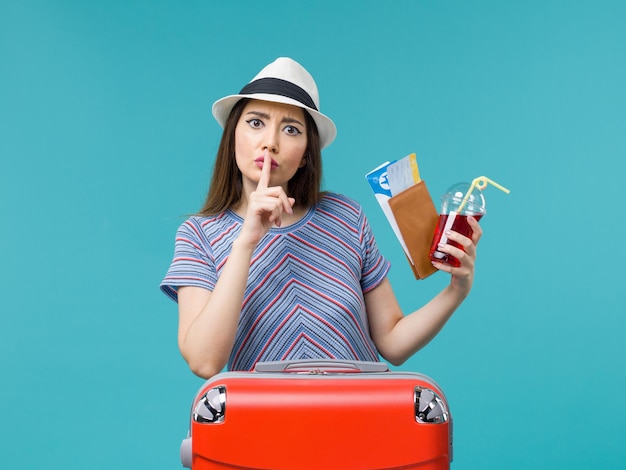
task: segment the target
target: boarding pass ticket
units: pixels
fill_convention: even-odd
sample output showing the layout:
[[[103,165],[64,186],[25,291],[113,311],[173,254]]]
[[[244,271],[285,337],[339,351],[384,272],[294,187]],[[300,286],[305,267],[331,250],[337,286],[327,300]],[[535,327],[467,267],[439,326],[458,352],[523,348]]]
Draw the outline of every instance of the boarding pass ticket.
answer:
[[[420,176],[415,154],[411,154],[399,160],[384,163],[367,174],[366,177],[373,191],[378,202],[402,247],[409,260],[413,262],[388,203],[389,199],[412,186],[420,181]]]

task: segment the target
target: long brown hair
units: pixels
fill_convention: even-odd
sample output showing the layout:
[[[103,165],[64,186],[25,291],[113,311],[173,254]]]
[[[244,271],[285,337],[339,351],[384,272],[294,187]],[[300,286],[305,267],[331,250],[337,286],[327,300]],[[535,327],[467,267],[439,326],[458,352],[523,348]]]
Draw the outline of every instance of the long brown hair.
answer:
[[[242,196],[242,175],[236,163],[235,154],[235,129],[243,111],[250,99],[241,99],[233,108],[225,124],[217,154],[208,193],[204,205],[198,214],[206,216],[217,214],[227,209],[235,207],[240,203]],[[322,164],[319,134],[315,122],[308,112],[304,111],[307,133],[307,146],[305,152],[305,165],[298,169],[292,179],[288,182],[287,189],[288,196],[295,198],[296,205],[302,207],[310,207],[318,203],[322,196],[320,189],[322,173]]]

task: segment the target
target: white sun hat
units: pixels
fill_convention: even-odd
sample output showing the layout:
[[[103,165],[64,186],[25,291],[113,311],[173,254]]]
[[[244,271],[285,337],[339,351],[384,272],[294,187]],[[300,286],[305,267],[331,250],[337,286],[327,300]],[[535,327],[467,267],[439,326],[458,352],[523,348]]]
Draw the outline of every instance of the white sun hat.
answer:
[[[320,139],[321,149],[327,146],[336,138],[336,127],[332,120],[320,112],[318,89],[313,78],[305,68],[291,58],[281,57],[263,68],[238,94],[227,96],[218,100],[213,105],[212,110],[213,116],[223,128],[231,111],[238,101],[244,98],[248,98],[293,105],[303,108],[308,112],[316,123]]]

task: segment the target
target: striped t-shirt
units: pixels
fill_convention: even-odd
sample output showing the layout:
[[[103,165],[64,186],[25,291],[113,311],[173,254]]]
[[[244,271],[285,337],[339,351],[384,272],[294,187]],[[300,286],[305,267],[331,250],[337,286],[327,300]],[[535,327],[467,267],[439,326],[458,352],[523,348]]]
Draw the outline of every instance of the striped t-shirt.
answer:
[[[297,359],[348,359],[378,362],[378,353],[370,336],[363,294],[379,285],[388,273],[389,263],[379,252],[369,225],[361,208],[355,201],[335,193],[326,193],[320,203],[308,211],[302,219],[290,226],[272,228],[258,244],[252,258],[235,343],[228,362],[228,370],[251,370],[257,362]],[[217,215],[208,217],[192,216],[181,225],[177,233],[174,258],[161,287],[164,293],[177,301],[177,286],[196,286],[212,290],[228,258],[232,244],[242,228],[243,219],[229,209]]]

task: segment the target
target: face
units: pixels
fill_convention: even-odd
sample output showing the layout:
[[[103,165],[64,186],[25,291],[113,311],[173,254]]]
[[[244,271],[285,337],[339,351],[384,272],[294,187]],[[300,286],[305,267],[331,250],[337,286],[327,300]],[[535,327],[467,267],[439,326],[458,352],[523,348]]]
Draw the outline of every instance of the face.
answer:
[[[255,189],[260,177],[266,150],[272,159],[270,186],[281,186],[286,189],[286,185],[300,167],[305,165],[304,155],[307,147],[307,137],[304,110],[296,106],[256,100],[251,100],[245,107],[235,129],[235,149],[236,163],[242,174],[244,191],[248,193]]]

